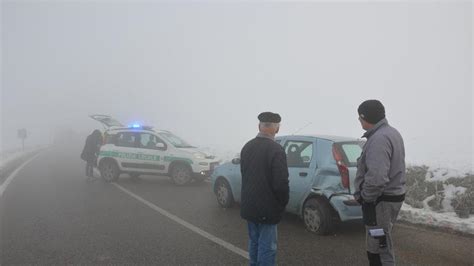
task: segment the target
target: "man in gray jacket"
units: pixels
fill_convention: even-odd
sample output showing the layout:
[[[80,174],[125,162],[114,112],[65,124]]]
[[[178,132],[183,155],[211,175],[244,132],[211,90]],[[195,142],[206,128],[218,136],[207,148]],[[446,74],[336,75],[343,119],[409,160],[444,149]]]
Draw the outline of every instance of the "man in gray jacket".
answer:
[[[405,153],[403,140],[399,132],[394,128],[390,126],[385,118],[385,108],[379,100],[367,100],[362,103],[358,109],[360,123],[366,132],[363,136],[367,141],[358,162],[355,183],[356,190],[354,197],[362,206],[363,218],[366,228],[366,237],[367,253],[370,265],[394,265],[395,261],[392,242],[392,228],[405,198]]]

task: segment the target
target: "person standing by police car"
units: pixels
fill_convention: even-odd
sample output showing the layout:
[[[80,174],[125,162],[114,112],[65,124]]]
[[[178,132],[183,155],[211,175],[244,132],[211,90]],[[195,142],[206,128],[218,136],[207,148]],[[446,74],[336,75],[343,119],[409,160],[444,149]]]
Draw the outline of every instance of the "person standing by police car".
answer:
[[[81,154],[81,159],[82,159],[87,162],[86,163],[86,176],[91,177],[93,177],[93,168],[96,166],[97,162],[97,157],[99,153],[101,144],[102,144],[102,133],[98,130],[94,130],[87,138],[85,144],[85,145]]]
[[[405,152],[403,139],[399,132],[388,124],[385,114],[385,108],[379,100],[366,100],[358,108],[359,120],[362,127],[366,131],[363,136],[367,141],[358,162],[355,184],[356,191],[354,197],[362,206],[363,218],[366,229],[366,242],[367,254],[370,265],[395,265],[395,260],[392,241],[392,229],[405,198],[406,187],[405,170]]]
[[[249,249],[250,265],[275,265],[276,261],[277,241],[277,225],[280,221],[289,199],[289,186],[287,160],[284,149],[274,139],[279,130],[281,119],[280,115],[269,112],[265,112],[258,115],[259,122],[259,132],[255,139],[250,140],[242,149],[240,162],[242,178],[241,197],[241,217],[247,221],[249,238]]]

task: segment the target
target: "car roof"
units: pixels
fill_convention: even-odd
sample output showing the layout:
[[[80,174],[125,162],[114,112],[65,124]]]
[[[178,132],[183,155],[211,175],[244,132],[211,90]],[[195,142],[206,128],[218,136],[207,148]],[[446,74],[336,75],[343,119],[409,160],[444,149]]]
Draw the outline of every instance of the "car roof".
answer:
[[[109,132],[123,132],[127,131],[140,132],[157,132],[151,128],[139,128],[121,127],[111,127],[107,129],[104,131]]]
[[[145,132],[164,133],[170,133],[170,131],[164,130],[156,130],[150,127],[145,126],[140,128],[122,127],[111,127],[105,130],[107,132],[125,132],[129,131],[138,132]]]
[[[330,135],[307,134],[303,135],[290,135],[280,136],[275,139],[288,138],[294,137],[303,138],[314,138],[323,139],[335,142],[357,141],[360,141],[360,139],[349,137],[340,136]]]

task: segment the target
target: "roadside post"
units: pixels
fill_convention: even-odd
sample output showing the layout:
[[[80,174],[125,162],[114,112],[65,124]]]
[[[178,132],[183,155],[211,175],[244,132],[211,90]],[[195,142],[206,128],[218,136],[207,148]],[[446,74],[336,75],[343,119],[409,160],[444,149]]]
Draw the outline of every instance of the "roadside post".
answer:
[[[27,137],[27,130],[24,128],[20,129],[19,129],[17,133],[19,139],[20,138],[22,142],[22,149],[24,152],[24,144],[25,140]]]

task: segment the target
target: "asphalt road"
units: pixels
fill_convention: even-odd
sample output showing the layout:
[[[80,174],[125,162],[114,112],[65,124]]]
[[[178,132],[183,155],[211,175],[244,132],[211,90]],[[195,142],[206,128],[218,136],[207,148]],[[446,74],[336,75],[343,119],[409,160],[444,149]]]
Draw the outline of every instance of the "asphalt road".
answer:
[[[242,251],[246,251],[247,239],[246,223],[240,219],[238,207],[226,210],[219,208],[208,182],[178,188],[165,177],[143,176],[136,182],[123,175],[115,185],[104,182],[100,179],[89,183],[84,175],[84,163],[79,159],[80,149],[61,150],[56,147],[43,152],[19,171],[0,198],[0,265],[23,264],[94,264],[227,265],[249,263]],[[315,236],[307,232],[299,218],[292,215],[285,215],[279,227],[278,263],[284,265],[367,265],[364,246],[364,231],[361,223],[342,224],[334,236]],[[398,265],[474,265],[474,238],[435,231],[407,225],[397,224],[394,229],[394,238]]]

